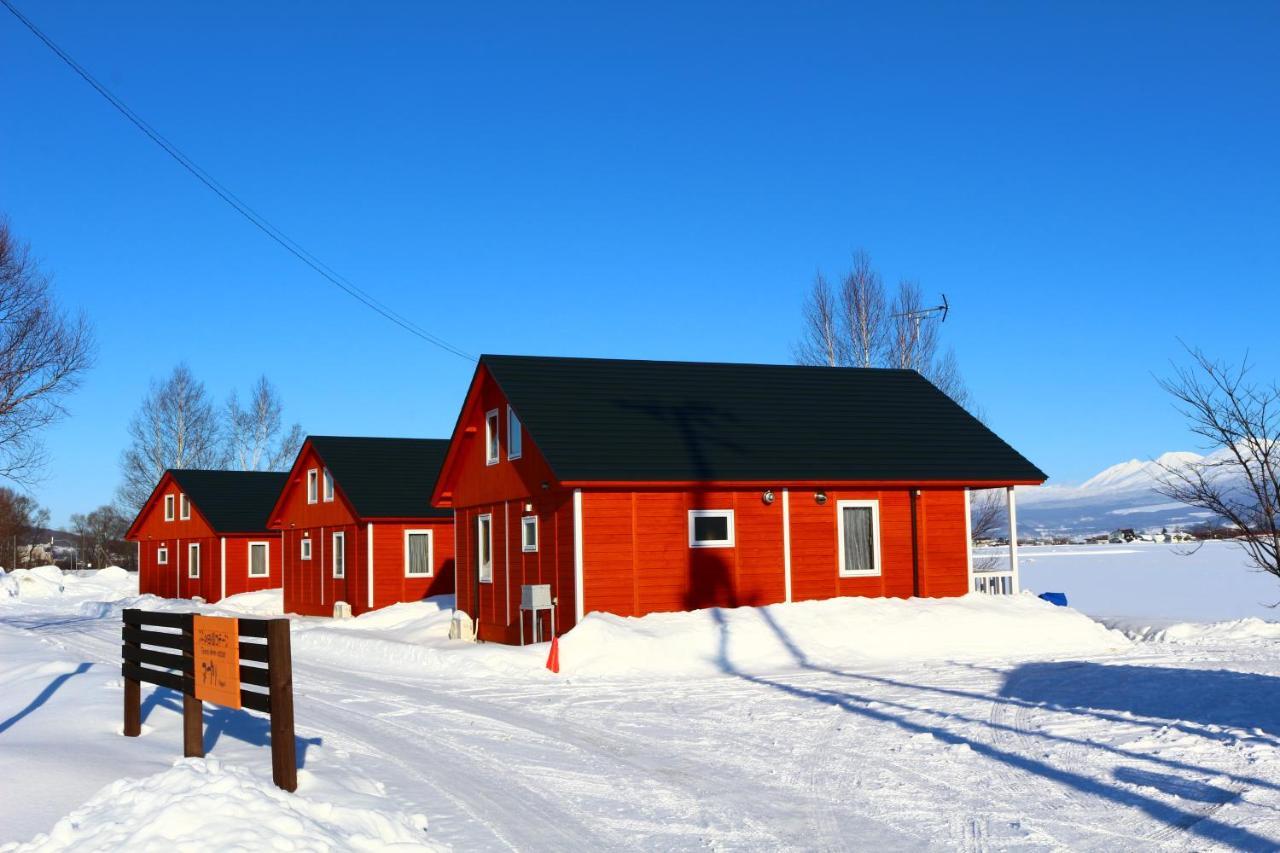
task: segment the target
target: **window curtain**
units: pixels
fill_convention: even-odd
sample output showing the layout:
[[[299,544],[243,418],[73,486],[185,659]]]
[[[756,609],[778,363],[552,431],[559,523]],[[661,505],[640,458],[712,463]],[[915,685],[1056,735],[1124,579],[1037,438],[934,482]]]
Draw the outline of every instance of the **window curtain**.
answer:
[[[424,534],[411,534],[409,538],[409,557],[410,561],[409,574],[425,574],[429,571],[428,560],[428,536]]]
[[[868,507],[847,507],[843,509],[844,529],[845,568],[847,572],[870,572],[874,570],[872,532],[872,510]]]

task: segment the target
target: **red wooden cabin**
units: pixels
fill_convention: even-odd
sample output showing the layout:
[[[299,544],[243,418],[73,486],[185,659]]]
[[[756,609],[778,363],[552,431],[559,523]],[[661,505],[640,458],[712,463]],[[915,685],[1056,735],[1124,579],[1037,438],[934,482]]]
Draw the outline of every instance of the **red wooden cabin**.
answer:
[[[333,615],[335,602],[346,602],[356,614],[393,604],[454,592],[454,544],[452,511],[433,508],[429,502],[431,484],[435,481],[448,446],[447,440],[312,436],[305,441],[270,514],[270,526],[283,536],[284,610],[307,615]]]
[[[140,592],[175,598],[201,597],[210,603],[242,592],[281,587],[280,536],[266,527],[269,512],[285,482],[285,473],[186,469],[166,471],[126,534],[126,539],[137,543]]]
[[[483,356],[473,377],[432,499],[436,506],[453,508],[457,527],[457,607],[476,619],[479,638],[514,643],[519,635],[522,584],[551,584],[559,633],[593,610],[623,615],[847,596],[959,596],[971,590],[967,489],[1042,483],[1046,475],[914,371],[786,366]]]

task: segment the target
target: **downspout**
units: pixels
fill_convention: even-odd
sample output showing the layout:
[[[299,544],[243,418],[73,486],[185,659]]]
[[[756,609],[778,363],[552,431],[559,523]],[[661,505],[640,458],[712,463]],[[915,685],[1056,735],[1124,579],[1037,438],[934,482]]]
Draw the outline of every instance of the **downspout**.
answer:
[[[789,603],[793,600],[792,581],[791,548],[790,514],[789,501],[789,489],[783,487],[782,495],[783,546],[784,550],[784,600]]]
[[[584,599],[584,565],[582,499],[582,492],[579,488],[574,490],[573,497],[573,522],[574,538],[573,547],[575,602],[575,625],[581,623],[585,616]]]
[[[374,607],[374,578],[373,574],[374,566],[374,550],[373,543],[374,527],[372,522],[367,522],[367,564],[366,568],[367,576],[367,593],[368,609],[372,610]]]

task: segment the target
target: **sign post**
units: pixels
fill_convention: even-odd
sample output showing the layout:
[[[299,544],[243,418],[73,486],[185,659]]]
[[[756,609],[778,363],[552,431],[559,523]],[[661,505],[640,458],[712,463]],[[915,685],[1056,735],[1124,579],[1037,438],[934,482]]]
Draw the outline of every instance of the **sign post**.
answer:
[[[151,612],[129,609],[123,612],[124,735],[136,738],[141,732],[141,682],[165,687],[182,693],[184,756],[203,757],[203,703],[207,701],[235,709],[245,708],[267,713],[270,719],[273,781],[287,792],[297,790],[297,773],[289,625],[288,619],[262,620]]]

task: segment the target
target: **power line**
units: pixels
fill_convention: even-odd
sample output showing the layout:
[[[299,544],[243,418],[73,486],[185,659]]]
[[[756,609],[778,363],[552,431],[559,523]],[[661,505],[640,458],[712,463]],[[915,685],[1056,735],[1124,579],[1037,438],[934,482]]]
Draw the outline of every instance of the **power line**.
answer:
[[[221,184],[151,126],[93,76],[71,56],[54,42],[8,0],[0,0],[3,5],[33,34],[78,75],[151,140],[233,209],[279,245],[328,281],[364,305],[410,333],[444,350],[469,361],[475,361],[474,356],[422,328],[350,281],[312,254]]]

